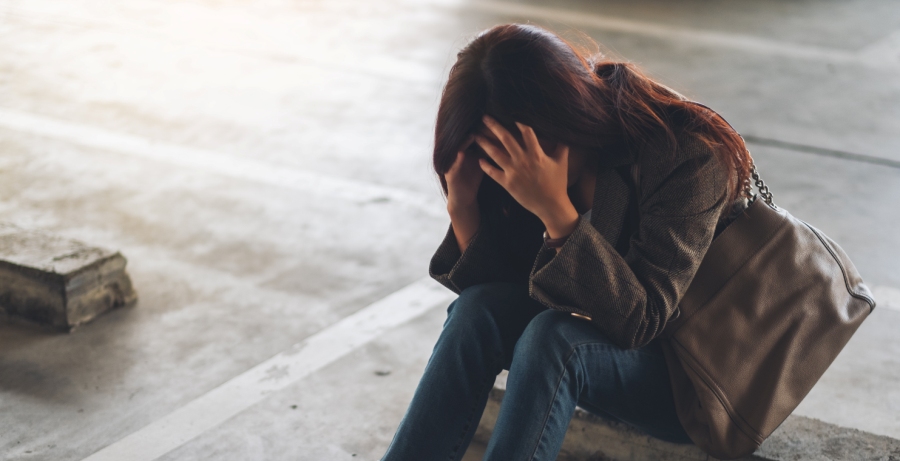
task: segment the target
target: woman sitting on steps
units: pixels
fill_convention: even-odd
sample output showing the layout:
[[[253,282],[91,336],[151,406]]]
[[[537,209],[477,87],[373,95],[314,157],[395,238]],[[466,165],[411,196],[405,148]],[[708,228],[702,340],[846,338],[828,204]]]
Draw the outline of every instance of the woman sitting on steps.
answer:
[[[513,24],[494,27],[480,34],[459,53],[443,92],[437,117],[433,163],[447,198],[451,224],[429,267],[431,276],[460,296],[449,305],[446,322],[409,407],[383,459],[387,461],[460,460],[471,441],[498,372],[509,369],[506,394],[485,455],[485,460],[555,460],[576,406],[626,422],[655,437],[674,442],[690,442],[676,414],[666,360],[656,339],[672,316],[713,238],[746,204],[742,181],[750,175],[751,160],[739,136],[716,114],[643,75],[632,65],[581,52],[553,33],[535,26]]]

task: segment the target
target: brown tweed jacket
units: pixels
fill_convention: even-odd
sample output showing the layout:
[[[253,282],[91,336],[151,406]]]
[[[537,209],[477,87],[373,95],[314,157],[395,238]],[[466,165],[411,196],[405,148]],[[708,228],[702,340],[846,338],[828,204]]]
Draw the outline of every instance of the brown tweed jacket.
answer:
[[[582,216],[578,225],[559,252],[544,245],[540,235],[533,236],[532,245],[519,248],[512,253],[502,251],[510,233],[485,218],[464,253],[460,254],[452,226],[430,261],[429,272],[434,279],[456,293],[472,285],[496,281],[527,281],[530,296],[550,308],[585,315],[612,341],[623,348],[641,347],[659,335],[687,289],[712,240],[735,214],[727,199],[728,171],[707,146],[689,134],[680,134],[674,155],[649,145],[633,149],[613,165],[599,166],[590,217]],[[641,165],[639,186],[631,178],[630,170],[633,163]]]

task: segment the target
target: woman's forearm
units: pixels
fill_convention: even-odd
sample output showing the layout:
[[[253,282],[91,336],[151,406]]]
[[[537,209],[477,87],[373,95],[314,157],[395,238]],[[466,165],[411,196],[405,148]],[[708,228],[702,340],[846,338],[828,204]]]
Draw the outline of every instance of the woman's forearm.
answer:
[[[480,216],[479,207],[477,202],[467,205],[460,205],[449,201],[447,207],[451,220],[451,224],[461,253],[465,252],[468,245],[480,226]]]

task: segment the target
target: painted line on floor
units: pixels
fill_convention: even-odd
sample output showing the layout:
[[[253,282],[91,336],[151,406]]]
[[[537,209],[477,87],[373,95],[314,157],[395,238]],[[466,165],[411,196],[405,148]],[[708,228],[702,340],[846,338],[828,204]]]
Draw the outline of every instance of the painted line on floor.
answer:
[[[776,147],[784,149],[829,157],[837,158],[857,162],[868,163],[895,168],[900,168],[900,161],[890,159],[873,155],[861,154],[834,149],[828,149],[823,147],[811,146],[807,144],[802,144],[757,136],[750,134],[743,135],[743,139],[749,144],[756,144],[761,146]]]
[[[820,147],[751,135],[742,135],[743,139],[749,144],[753,144],[790,150],[824,156],[883,166],[900,169],[900,161],[872,155],[855,153],[833,149],[824,148]]]
[[[196,148],[158,142],[139,136],[121,133],[44,116],[0,108],[0,126],[8,129],[60,140],[85,147],[100,149],[216,174],[332,197],[336,197],[355,202],[389,201],[404,205],[434,217],[446,217],[445,208],[437,196],[433,198],[422,193],[276,165],[237,156]]]
[[[830,48],[771,40],[754,36],[677,27],[656,23],[632,20],[583,12],[514,3],[493,1],[480,1],[471,3],[467,7],[476,10],[501,15],[558,22],[573,26],[586,27],[606,31],[646,36],[672,42],[680,42],[720,49],[726,48],[758,54],[808,60],[824,61],[839,64],[852,64],[887,69],[900,70],[900,60],[888,52],[894,48],[866,48],[859,52],[848,51]]]
[[[416,318],[432,308],[449,302],[457,296],[427,276],[366,307],[201,396],[179,409],[87,457],[84,461],[152,461],[170,452],[254,405],[270,394],[285,388],[344,356],[389,330]]]

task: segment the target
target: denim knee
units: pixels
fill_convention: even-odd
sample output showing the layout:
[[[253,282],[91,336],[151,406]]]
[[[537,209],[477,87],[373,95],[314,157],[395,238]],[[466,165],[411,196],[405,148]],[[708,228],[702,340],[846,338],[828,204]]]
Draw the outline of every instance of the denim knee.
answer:
[[[444,324],[445,333],[452,336],[454,340],[465,342],[475,342],[482,344],[501,347],[501,341],[500,332],[494,311],[500,308],[502,303],[509,302],[509,298],[518,288],[515,284],[499,282],[475,285],[462,290],[458,298],[451,303],[448,308],[448,317]]]
[[[515,359],[521,358],[524,362],[533,364],[544,363],[550,361],[558,363],[567,360],[574,347],[569,337],[565,333],[567,322],[573,321],[571,315],[564,312],[549,310],[539,314],[529,323],[515,347]]]
[[[515,348],[514,359],[540,366],[539,364],[561,363],[567,361],[577,346],[587,341],[593,343],[609,341],[597,331],[592,331],[588,334],[585,333],[586,321],[572,317],[569,313],[552,310],[547,310],[534,317],[525,329]]]
[[[523,288],[517,284],[504,282],[494,282],[470,286],[461,291],[457,299],[452,302],[448,308],[448,321],[455,318],[467,318],[472,317],[479,318],[485,315],[494,317],[493,313],[501,308],[504,304],[509,303],[513,296],[520,295]]]

